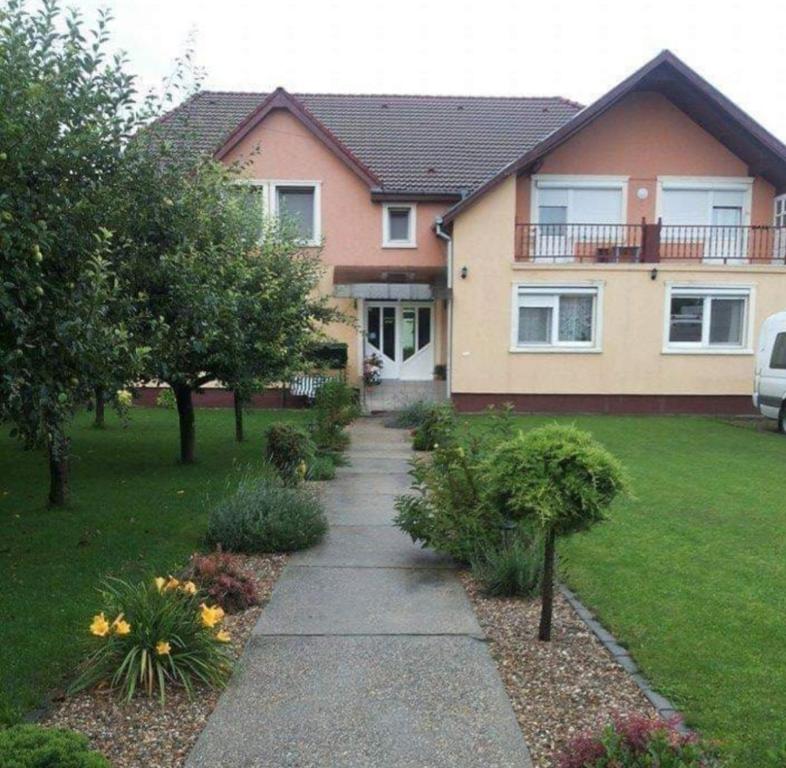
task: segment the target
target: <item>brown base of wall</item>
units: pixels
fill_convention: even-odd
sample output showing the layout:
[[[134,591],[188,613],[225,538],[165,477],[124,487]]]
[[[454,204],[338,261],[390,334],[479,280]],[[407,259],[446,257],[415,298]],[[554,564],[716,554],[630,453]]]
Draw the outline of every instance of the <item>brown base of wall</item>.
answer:
[[[307,404],[306,398],[291,395],[288,389],[276,388],[270,388],[260,393],[253,395],[247,407],[268,409],[287,408],[304,408]],[[193,400],[195,407],[221,408],[233,406],[233,395],[231,391],[219,388],[207,388],[194,395]],[[159,393],[166,388],[152,387],[140,387],[135,389],[135,404],[143,406],[155,406]]]
[[[479,412],[492,405],[499,407],[506,403],[511,403],[516,411],[523,412],[557,413],[658,414],[705,414],[728,415],[751,415],[755,413],[750,396],[690,395],[591,395],[469,393],[454,393],[451,399],[459,412]]]

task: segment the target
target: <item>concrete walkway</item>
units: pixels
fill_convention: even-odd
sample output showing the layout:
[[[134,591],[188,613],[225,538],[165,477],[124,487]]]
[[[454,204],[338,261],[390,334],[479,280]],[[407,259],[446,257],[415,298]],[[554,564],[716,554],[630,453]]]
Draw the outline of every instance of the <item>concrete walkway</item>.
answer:
[[[412,457],[406,431],[384,429],[379,419],[363,419],[352,426],[351,466],[343,468],[323,492],[331,526],[325,541],[316,548],[293,556],[283,573],[247,647],[239,669],[187,761],[190,768],[530,768],[529,754],[473,611],[450,561],[418,547],[392,526],[394,496],[408,489],[407,462]]]

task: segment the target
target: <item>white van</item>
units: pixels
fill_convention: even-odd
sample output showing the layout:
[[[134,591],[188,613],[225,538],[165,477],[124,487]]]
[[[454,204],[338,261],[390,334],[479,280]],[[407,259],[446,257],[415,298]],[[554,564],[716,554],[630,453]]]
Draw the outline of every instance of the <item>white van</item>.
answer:
[[[779,432],[786,433],[786,311],[774,314],[765,320],[760,331],[755,371],[753,403],[763,416],[777,420]]]

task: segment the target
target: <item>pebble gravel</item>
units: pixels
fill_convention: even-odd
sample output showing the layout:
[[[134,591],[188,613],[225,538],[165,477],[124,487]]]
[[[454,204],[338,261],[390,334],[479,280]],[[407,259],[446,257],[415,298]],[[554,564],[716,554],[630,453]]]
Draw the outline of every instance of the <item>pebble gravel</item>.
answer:
[[[104,754],[115,768],[182,768],[187,756],[217,703],[221,691],[197,689],[191,700],[181,689],[167,692],[166,703],[162,708],[159,700],[138,695],[129,703],[121,703],[108,693],[97,690],[56,701],[43,720],[43,724],[74,730],[87,735],[93,748]],[[287,559],[286,555],[238,556],[240,565],[256,583],[260,604],[240,613],[226,616],[223,625],[231,634],[233,652],[239,657],[264,606],[268,602],[274,585]]]
[[[534,768],[556,768],[560,754],[574,736],[603,727],[613,714],[635,713],[655,717],[656,712],[624,669],[616,662],[578,616],[561,594],[555,595],[552,641],[546,644],[537,639],[540,605],[539,599],[487,598],[469,572],[463,571],[460,576],[475,609],[480,624],[489,641],[491,650],[526,741],[531,751]]]

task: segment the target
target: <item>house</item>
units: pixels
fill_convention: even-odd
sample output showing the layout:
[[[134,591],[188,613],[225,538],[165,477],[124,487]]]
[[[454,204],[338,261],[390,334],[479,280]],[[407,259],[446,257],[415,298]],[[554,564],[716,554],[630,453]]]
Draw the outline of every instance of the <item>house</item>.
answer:
[[[742,412],[749,411],[756,330],[767,315],[786,308],[786,147],[667,50],[587,108],[562,98],[505,98],[313,94],[200,92],[165,120],[174,133],[187,124],[195,147],[229,163],[243,162],[248,182],[260,186],[270,213],[286,212],[298,220],[306,246],[321,246],[326,269],[322,287],[357,324],[330,327],[330,334],[349,345],[349,380],[360,383],[364,359],[374,353],[383,360],[381,389],[368,392],[370,406],[416,397],[451,397],[461,411],[509,401],[519,409],[660,412]]]

